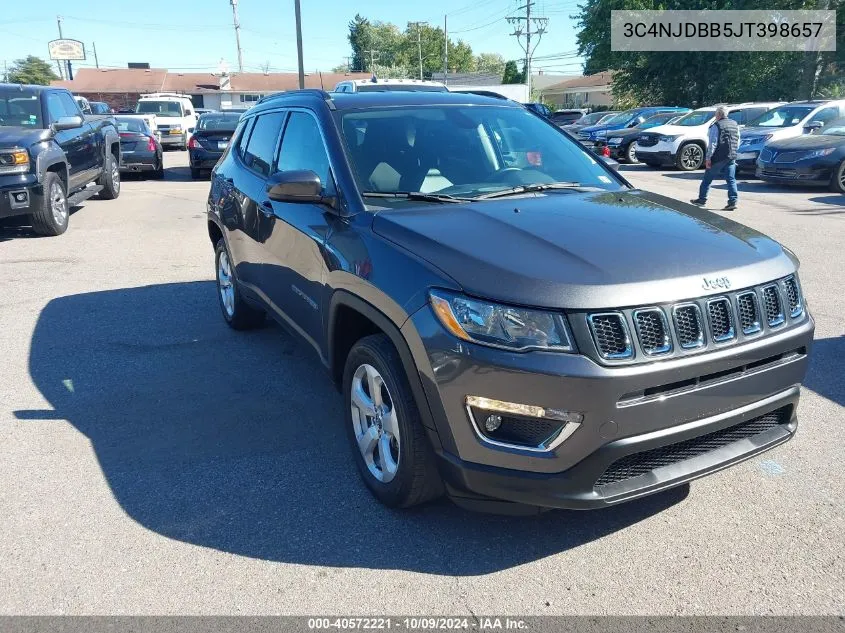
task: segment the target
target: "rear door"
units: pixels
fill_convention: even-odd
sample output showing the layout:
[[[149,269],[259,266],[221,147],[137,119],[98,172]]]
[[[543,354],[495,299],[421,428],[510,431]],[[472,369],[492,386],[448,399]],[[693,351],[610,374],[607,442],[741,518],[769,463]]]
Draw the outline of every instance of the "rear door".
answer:
[[[264,243],[269,258],[263,281],[273,303],[281,309],[298,332],[322,354],[321,338],[327,269],[323,250],[332,214],[328,206],[320,204],[271,202],[266,198],[265,208],[270,209],[268,226],[270,230]],[[305,110],[292,110],[286,124],[274,172],[298,170],[309,170],[316,173],[323,184],[323,195],[333,197],[337,195],[329,157],[318,120],[312,112]]]

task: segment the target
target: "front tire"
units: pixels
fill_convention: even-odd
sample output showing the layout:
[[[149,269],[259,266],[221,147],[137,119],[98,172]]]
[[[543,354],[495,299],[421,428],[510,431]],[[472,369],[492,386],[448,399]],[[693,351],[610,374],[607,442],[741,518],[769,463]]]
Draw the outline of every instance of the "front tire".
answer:
[[[696,143],[689,142],[684,144],[680,147],[676,157],[676,167],[683,171],[693,171],[699,169],[704,162],[704,149]]]
[[[636,154],[635,143],[634,142],[628,144],[624,151],[624,157],[626,162],[630,164],[636,164],[638,161]]]
[[[830,187],[831,191],[836,193],[845,194],[845,160],[843,160],[834,171],[831,178]]]
[[[43,182],[43,192],[42,201],[39,207],[31,216],[32,227],[35,232],[45,236],[57,236],[67,231],[69,220],[69,206],[67,200],[66,190],[64,184],[57,174],[53,172],[47,172]]]
[[[99,194],[99,198],[107,200],[116,199],[120,193],[121,184],[119,166],[113,155],[109,152],[105,158],[103,173],[96,183],[103,187]]]
[[[379,501],[389,507],[411,507],[439,497],[443,492],[443,485],[436,467],[434,454],[426,435],[415,400],[398,353],[386,335],[379,334],[364,337],[354,345],[347,358],[343,378],[343,388],[345,400],[345,422],[357,466],[365,484]]]
[[[229,326],[236,330],[248,330],[260,327],[265,322],[265,313],[247,303],[242,297],[228,251],[224,240],[220,239],[216,244],[215,253],[216,280],[217,294],[219,302],[224,319]]]

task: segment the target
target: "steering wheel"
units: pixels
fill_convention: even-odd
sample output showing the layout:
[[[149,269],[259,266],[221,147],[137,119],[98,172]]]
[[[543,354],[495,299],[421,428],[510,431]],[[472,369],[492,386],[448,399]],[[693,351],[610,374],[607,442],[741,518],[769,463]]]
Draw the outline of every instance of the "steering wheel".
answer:
[[[503,181],[507,179],[509,174],[523,171],[523,169],[518,167],[508,167],[497,170],[491,175],[491,179],[495,182],[499,182]]]

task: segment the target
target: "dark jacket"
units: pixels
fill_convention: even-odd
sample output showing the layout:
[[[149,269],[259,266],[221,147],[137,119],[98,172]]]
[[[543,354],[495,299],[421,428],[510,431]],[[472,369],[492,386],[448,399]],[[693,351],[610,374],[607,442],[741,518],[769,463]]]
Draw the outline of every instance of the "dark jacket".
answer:
[[[712,155],[711,160],[714,163],[729,160],[736,160],[737,148],[739,140],[739,127],[735,121],[727,117],[716,121],[713,125],[717,126],[718,136],[718,143]]]

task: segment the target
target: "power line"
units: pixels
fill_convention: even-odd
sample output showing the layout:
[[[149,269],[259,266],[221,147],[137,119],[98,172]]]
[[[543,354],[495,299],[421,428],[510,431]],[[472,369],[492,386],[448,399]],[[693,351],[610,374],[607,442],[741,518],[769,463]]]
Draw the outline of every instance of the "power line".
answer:
[[[525,4],[516,10],[525,10],[525,15],[508,17],[507,21],[514,25],[514,31],[511,35],[516,37],[518,42],[525,52],[525,75],[528,94],[528,98],[531,99],[531,60],[534,52],[539,44],[542,37],[546,30],[548,22],[548,18],[543,17],[537,18],[531,18],[531,8],[536,4],[535,0],[526,0]],[[537,35],[537,40],[532,49],[531,42],[531,35]],[[525,43],[521,40],[525,37]]]

